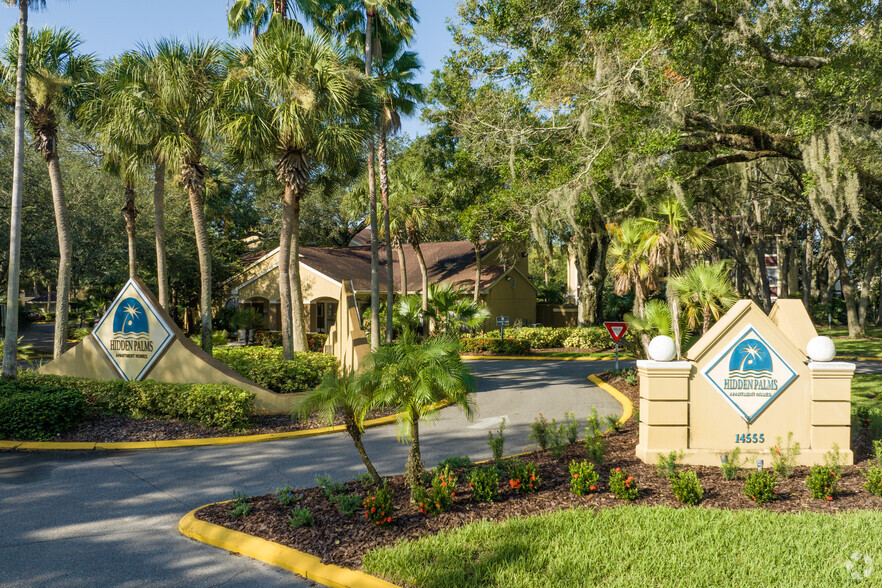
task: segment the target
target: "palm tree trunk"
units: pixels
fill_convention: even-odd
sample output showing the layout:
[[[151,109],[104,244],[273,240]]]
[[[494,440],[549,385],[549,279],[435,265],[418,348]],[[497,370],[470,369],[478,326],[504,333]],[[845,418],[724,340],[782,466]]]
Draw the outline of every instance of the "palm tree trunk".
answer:
[[[476,262],[475,279],[474,292],[473,294],[475,303],[479,301],[482,266],[482,259],[480,251],[480,240],[473,241]]]
[[[202,193],[193,185],[188,187],[189,199],[195,234],[200,267],[200,291],[201,333],[201,347],[207,353],[212,354],[212,341],[211,332],[212,328],[211,305],[211,255],[209,249],[207,227],[204,214],[204,205]]]
[[[411,407],[411,433],[409,454],[406,466],[406,473],[408,485],[411,487],[412,498],[415,498],[414,493],[421,483],[421,476],[423,469],[421,458],[419,432],[419,414],[416,408]]]
[[[417,241],[410,243],[416,255],[421,274],[421,285],[422,309],[424,312],[428,310],[428,277],[427,268],[421,248],[420,243]]]
[[[46,162],[50,179],[58,238],[59,248],[59,260],[56,296],[56,310],[54,344],[54,357],[58,357],[66,351],[67,347],[71,271],[71,245],[68,212],[64,196],[60,165],[57,153],[53,147]],[[52,146],[56,143],[53,137]]]
[[[164,191],[166,167],[164,163],[156,162],[154,172],[154,205],[155,219],[154,223],[155,229],[157,276],[159,302],[163,309],[169,310],[169,298],[166,241],[164,217]]]
[[[291,251],[289,256],[292,305],[292,322],[293,348],[295,352],[307,352],[308,348],[304,315],[304,308],[299,260],[299,239],[300,205],[301,195],[294,190],[293,207],[291,222]]]
[[[403,242],[399,239],[397,241],[397,246],[401,284],[402,295],[407,297],[408,293],[407,276],[406,265]]]
[[[282,217],[279,252],[277,257],[279,274],[280,310],[283,353],[283,360],[293,360],[294,356],[292,319],[293,320],[290,271],[291,245],[293,226],[294,202],[294,191],[290,185],[286,185],[283,195],[283,213]]]
[[[389,199],[389,184],[387,170],[387,162],[386,137],[385,132],[380,131],[378,138],[378,146],[377,159],[379,170],[380,187],[382,203],[386,256],[387,284],[386,307],[386,342],[391,344],[393,336],[394,282],[394,270],[392,262],[392,248],[390,224]]]
[[[19,44],[15,99],[14,146],[14,160],[11,202],[9,264],[7,284],[7,310],[5,326],[4,352],[2,363],[2,379],[15,379],[17,375],[17,354],[19,290],[20,270],[23,164],[24,155],[25,77],[27,56],[28,22],[28,0],[19,0]]]
[[[353,416],[346,414],[344,418],[346,429],[352,439],[357,451],[365,466],[375,485],[380,486],[382,481],[379,475],[368,456],[364,447],[362,440],[362,432],[356,424]]]
[[[137,274],[136,234],[136,225],[135,221],[137,214],[135,203],[136,194],[134,188],[131,183],[127,182],[124,189],[125,197],[125,204],[122,210],[125,222],[128,241],[128,250],[130,278],[134,279]]]
[[[371,240],[371,309],[370,332],[371,339],[370,344],[371,350],[376,350],[380,345],[379,322],[379,289],[378,226],[374,160],[374,145],[373,136],[367,140],[367,161]],[[365,43],[364,51],[365,59],[365,74],[368,78],[372,77],[372,25],[373,13],[366,8]]]

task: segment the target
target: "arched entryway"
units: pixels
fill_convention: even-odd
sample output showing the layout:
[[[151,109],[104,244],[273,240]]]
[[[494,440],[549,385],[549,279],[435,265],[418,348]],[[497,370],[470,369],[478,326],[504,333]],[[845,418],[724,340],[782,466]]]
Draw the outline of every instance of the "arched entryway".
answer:
[[[338,302],[335,298],[323,297],[310,301],[309,306],[309,332],[327,333],[336,320]]]

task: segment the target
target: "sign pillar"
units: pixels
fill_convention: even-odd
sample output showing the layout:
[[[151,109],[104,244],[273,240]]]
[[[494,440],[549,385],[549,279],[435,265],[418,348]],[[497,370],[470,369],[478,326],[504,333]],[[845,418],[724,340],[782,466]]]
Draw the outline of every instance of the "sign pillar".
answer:
[[[625,322],[617,322],[609,321],[604,323],[605,327],[613,340],[615,344],[615,368],[617,372],[619,369],[619,343],[623,338],[629,327],[629,323]]]

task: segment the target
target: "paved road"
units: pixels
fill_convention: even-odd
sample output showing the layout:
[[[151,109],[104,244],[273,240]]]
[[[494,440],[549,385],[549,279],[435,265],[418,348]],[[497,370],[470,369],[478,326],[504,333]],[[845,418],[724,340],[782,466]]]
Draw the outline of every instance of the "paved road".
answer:
[[[231,498],[234,490],[244,490],[253,495],[267,493],[282,485],[312,486],[315,474],[328,472],[337,478],[349,479],[364,468],[345,434],[238,446],[190,448],[136,452],[64,452],[42,453],[0,452],[0,586],[242,586],[307,586],[307,582],[273,567],[186,539],[177,532],[177,520],[192,508],[211,502]],[[490,457],[486,430],[496,427],[495,417],[508,417],[506,453],[516,453],[528,448],[529,425],[540,411],[548,418],[562,419],[566,411],[574,411],[582,420],[595,405],[601,414],[620,414],[620,406],[611,397],[586,381],[587,374],[608,369],[611,362],[482,361],[470,362],[479,378],[477,421],[469,423],[456,408],[444,409],[434,426],[422,428],[422,450],[426,464],[431,465],[450,454],[469,454],[474,460]],[[396,442],[394,426],[368,430],[366,448],[382,474],[403,472],[407,448]]]

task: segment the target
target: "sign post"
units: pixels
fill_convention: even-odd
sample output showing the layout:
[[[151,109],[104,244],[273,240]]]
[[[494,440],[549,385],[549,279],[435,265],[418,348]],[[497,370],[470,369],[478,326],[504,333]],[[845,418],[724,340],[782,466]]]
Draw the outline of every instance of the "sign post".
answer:
[[[501,340],[504,340],[504,332],[505,326],[509,325],[509,316],[498,316],[496,319],[496,323],[500,328],[501,336]]]
[[[604,322],[605,327],[613,340],[615,344],[615,351],[616,371],[619,371],[619,343],[623,338],[628,329],[629,325],[627,322]]]

